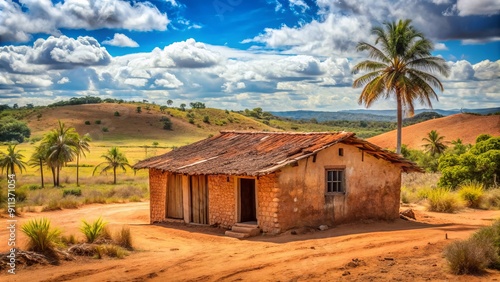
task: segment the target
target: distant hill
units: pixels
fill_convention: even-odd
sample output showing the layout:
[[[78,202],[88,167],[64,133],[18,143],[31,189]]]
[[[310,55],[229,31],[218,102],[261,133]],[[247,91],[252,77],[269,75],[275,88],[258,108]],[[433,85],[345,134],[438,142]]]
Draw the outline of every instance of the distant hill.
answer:
[[[500,115],[494,115],[484,116],[469,114],[457,114],[449,116],[434,119],[404,127],[402,134],[402,143],[413,149],[422,149],[423,140],[431,130],[436,130],[442,136],[444,136],[444,140],[450,142],[459,138],[466,144],[474,144],[477,136],[484,133],[496,136],[500,136]],[[396,131],[394,130],[389,132],[369,138],[367,140],[384,148],[394,149],[396,146]]]
[[[134,104],[130,103],[101,103],[97,104],[74,105],[55,107],[49,107],[32,110],[23,120],[27,122],[34,138],[41,138],[43,134],[56,127],[59,120],[68,126],[75,127],[80,134],[90,133],[94,141],[110,141],[117,144],[128,143],[139,140],[154,140],[166,142],[175,146],[182,145],[206,138],[209,134],[216,134],[222,130],[267,130],[271,131],[275,129],[253,119],[237,113],[216,109],[199,109],[182,111],[176,108],[167,108],[163,114],[158,105],[139,103]],[[172,123],[172,130],[163,129],[162,117],[168,117]],[[137,107],[141,107],[141,113],[137,113]],[[208,121],[204,121],[205,116],[208,116]],[[117,111],[119,116],[114,116]]]
[[[376,110],[361,109],[357,110],[349,110],[332,112],[322,111],[304,111],[300,110],[296,111],[282,111],[271,112],[274,116],[284,117],[299,120],[309,120],[314,118],[318,121],[338,120],[361,121],[396,121],[396,110]],[[443,116],[447,116],[460,113],[472,113],[484,115],[500,112],[500,107],[495,108],[477,109],[458,109],[452,110],[430,109],[420,109],[415,111],[415,115],[426,112],[434,112]]]

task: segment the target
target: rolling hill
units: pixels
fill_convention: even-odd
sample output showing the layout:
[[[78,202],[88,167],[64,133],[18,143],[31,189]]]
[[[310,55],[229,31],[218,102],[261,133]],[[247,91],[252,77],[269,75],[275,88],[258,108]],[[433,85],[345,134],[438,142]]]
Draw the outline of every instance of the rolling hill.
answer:
[[[38,138],[51,129],[56,127],[59,120],[68,126],[75,127],[80,134],[89,133],[95,142],[111,142],[117,145],[140,143],[153,140],[159,141],[161,146],[175,146],[184,145],[205,138],[211,134],[215,134],[222,130],[267,130],[271,131],[275,129],[257,121],[237,113],[216,109],[201,109],[182,111],[178,109],[170,108],[166,109],[165,113],[161,112],[158,105],[101,103],[99,104],[89,104],[37,109],[24,118],[32,132],[32,137]],[[162,117],[168,117],[172,122],[172,130],[163,129]],[[139,114],[136,109],[140,105],[143,111]],[[208,122],[202,121],[205,116],[210,117]],[[192,115],[192,123],[189,122],[188,113]],[[146,106],[150,106],[150,111],[145,110]],[[114,116],[116,111],[120,116]]]
[[[409,148],[421,150],[424,143],[421,139],[426,137],[431,130],[436,130],[440,135],[445,137],[445,141],[451,141],[459,138],[466,144],[474,144],[476,137],[480,134],[486,133],[495,136],[500,136],[500,115],[483,116],[468,114],[456,114],[449,116],[430,120],[409,126],[403,128],[402,137],[402,143],[407,145]],[[395,149],[396,145],[396,129],[389,132],[369,138],[367,140],[383,148]]]

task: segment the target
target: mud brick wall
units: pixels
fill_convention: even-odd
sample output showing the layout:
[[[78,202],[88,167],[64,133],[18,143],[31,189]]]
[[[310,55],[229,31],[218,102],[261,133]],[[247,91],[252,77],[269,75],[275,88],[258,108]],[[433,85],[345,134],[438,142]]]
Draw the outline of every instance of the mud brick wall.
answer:
[[[166,215],[165,206],[166,208],[166,195],[167,179],[168,173],[157,169],[150,168],[149,171],[150,198],[150,223],[165,221]]]
[[[209,175],[208,177],[209,197],[208,195],[209,203],[209,225],[218,224],[224,228],[229,228],[237,222],[236,207],[236,192],[234,178],[223,175]]]
[[[257,215],[258,223],[263,232],[274,234],[281,233],[280,224],[278,218],[279,199],[278,196],[281,191],[276,174],[270,174],[258,178],[257,187]]]

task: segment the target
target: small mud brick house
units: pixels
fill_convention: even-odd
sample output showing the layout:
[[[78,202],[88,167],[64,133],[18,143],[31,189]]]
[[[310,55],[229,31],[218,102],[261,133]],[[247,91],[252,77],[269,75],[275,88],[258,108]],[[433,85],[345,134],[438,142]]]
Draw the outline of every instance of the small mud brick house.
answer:
[[[135,165],[135,169],[149,169],[151,223],[179,219],[187,223],[216,224],[225,227],[230,227],[237,223],[250,222],[259,226],[263,232],[279,233],[291,228],[304,226],[333,225],[361,219],[396,219],[399,215],[401,172],[422,171],[415,164],[396,154],[356,137],[354,133],[344,132],[330,133],[244,132],[226,131],[218,135],[139,162]]]

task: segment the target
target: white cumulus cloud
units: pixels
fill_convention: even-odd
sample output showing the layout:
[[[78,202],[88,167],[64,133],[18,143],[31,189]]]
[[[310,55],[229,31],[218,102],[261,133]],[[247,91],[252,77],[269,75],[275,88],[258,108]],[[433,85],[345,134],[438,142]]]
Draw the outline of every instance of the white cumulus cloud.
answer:
[[[109,40],[106,40],[101,43],[114,46],[125,47],[139,47],[139,44],[135,41],[128,37],[124,34],[119,33],[115,33],[113,38]]]

